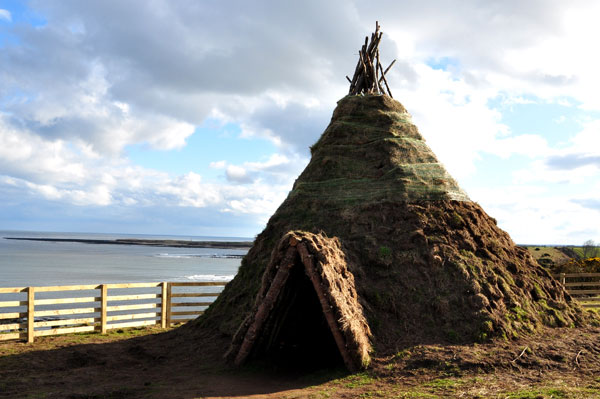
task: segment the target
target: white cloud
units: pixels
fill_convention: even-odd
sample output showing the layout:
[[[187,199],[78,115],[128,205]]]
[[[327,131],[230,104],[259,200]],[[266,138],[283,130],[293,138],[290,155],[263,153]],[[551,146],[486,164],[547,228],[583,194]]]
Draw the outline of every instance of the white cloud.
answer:
[[[600,218],[600,152],[598,145],[599,121],[590,121],[565,144],[552,147],[541,142],[532,141],[531,145],[538,150],[531,153],[532,159],[526,167],[513,172],[513,186],[470,190],[471,197],[482,203],[487,211],[498,219],[500,226],[509,231],[515,240],[521,243],[533,243],[568,244],[579,245],[589,238],[596,239],[600,236],[598,225]]]
[[[291,164],[292,161],[286,156],[281,154],[276,154],[271,155],[265,162],[248,162],[244,164],[250,169],[255,171],[262,170],[275,171],[284,167]]]
[[[6,116],[0,114],[0,174],[22,178],[30,179],[35,182],[47,182],[56,183],[60,182],[81,183],[87,178],[82,160],[77,158],[65,141],[59,139],[50,141],[23,130],[19,131],[6,123]]]
[[[226,161],[224,160],[220,160],[222,161],[210,162],[209,167],[215,169],[225,169],[226,167]]]
[[[178,205],[182,206],[203,207],[221,202],[221,195],[217,187],[210,184],[206,184],[202,183],[201,175],[191,172],[181,177],[167,182],[160,187],[156,187],[157,192],[172,195],[174,200],[178,201]]]
[[[537,148],[538,152],[532,152],[537,158],[526,168],[515,172],[515,178],[518,183],[536,182],[581,184],[587,182],[598,182],[600,178],[600,120],[594,120],[584,124],[582,130],[574,135],[565,145],[552,148],[546,145],[532,143],[533,148]]]
[[[226,212],[236,212],[240,213],[266,215],[273,213],[277,206],[282,202],[285,197],[280,194],[270,197],[272,198],[266,198],[256,199],[246,198],[239,200],[232,200],[227,203],[227,207],[222,210]]]
[[[495,92],[481,91],[469,85],[462,79],[454,79],[450,73],[433,69],[423,64],[417,64],[415,68],[418,84],[413,86],[407,85],[402,93],[401,100],[413,116],[413,120],[432,149],[453,175],[459,179],[475,172],[475,161],[478,160],[482,151],[490,151],[497,149],[496,143],[497,137],[505,136],[508,128],[500,122],[500,113],[489,108],[487,104],[488,100],[494,96]]]
[[[11,13],[7,10],[3,9],[0,9],[0,20],[4,19],[5,20],[10,22],[11,20],[12,22],[12,17]]]
[[[253,180],[248,174],[246,170],[242,167],[234,165],[229,165],[226,169],[226,176],[228,181],[240,183],[249,183]]]
[[[600,209],[592,210],[586,206],[585,199],[580,199],[584,204],[579,203],[570,196],[549,191],[543,188],[519,185],[494,189],[478,190],[470,193],[484,208],[488,213],[496,218],[499,226],[510,233],[514,241],[521,244],[564,244],[579,245],[589,238],[600,238],[597,226],[600,221]]]
[[[245,162],[240,165],[236,165],[230,164],[225,161],[211,162],[210,167],[216,169],[225,169],[225,176],[228,182],[245,184],[257,182],[275,185],[282,185],[291,188],[292,183],[295,178],[308,163],[308,159],[297,155],[291,157],[281,154],[275,153],[263,162]]]
[[[92,185],[84,190],[80,189],[69,189],[63,188],[49,184],[39,184],[20,179],[4,178],[4,183],[21,189],[20,194],[22,199],[32,196],[33,197],[40,196],[47,200],[54,201],[61,201],[69,203],[73,205],[82,206],[107,206],[113,203],[109,187],[101,184],[97,185]]]
[[[561,124],[565,122],[566,121],[566,117],[564,115],[560,115],[560,116],[554,119],[553,121],[558,124]]]
[[[593,51],[600,27],[595,20],[600,4],[583,1],[546,0],[491,2],[466,2],[378,1],[375,5],[336,0],[325,3],[313,0],[301,4],[235,1],[227,4],[187,1],[154,1],[141,8],[135,2],[52,0],[30,4],[47,22],[44,26],[16,28],[10,32],[18,37],[19,45],[6,45],[0,55],[0,107],[0,192],[83,206],[144,208],[155,206],[223,210],[230,214],[259,215],[261,221],[276,207],[308,160],[308,149],[325,129],[336,101],[348,91],[343,75],[353,73],[358,48],[380,14],[385,39],[381,46],[383,62],[399,59],[388,77],[395,97],[405,105],[430,146],[458,180],[474,175],[487,154],[496,154],[509,163],[517,154],[532,160],[526,169],[516,173],[514,182],[521,191],[526,184],[576,183],[585,180],[598,185],[599,122],[586,121],[583,130],[564,146],[542,135],[515,135],[488,102],[500,96],[517,106],[539,100],[600,111],[598,96],[600,58]],[[192,133],[208,118],[242,127],[242,139],[267,138],[277,146],[277,153],[256,163],[223,159],[208,166],[223,171],[223,181],[209,181],[194,173],[176,176],[130,164],[123,156],[123,149],[135,143],[166,151],[182,148]],[[525,190],[527,209],[515,213],[513,204],[489,202],[518,230],[518,220],[528,212],[557,212],[562,205],[578,216],[595,198],[565,194],[545,207],[534,208],[541,197]],[[427,63],[449,60],[447,71],[436,70]],[[0,18],[11,20],[11,15],[0,10]],[[561,226],[550,223],[543,228],[556,229]]]
[[[525,134],[496,140],[495,140],[494,145],[489,147],[484,151],[492,153],[506,159],[513,155],[521,155],[533,158],[546,155],[551,151],[546,139],[538,135]]]
[[[572,145],[572,149],[584,153],[592,151],[596,153],[596,154],[600,153],[600,119],[596,120],[592,120],[585,123],[582,130],[574,136],[571,140]]]

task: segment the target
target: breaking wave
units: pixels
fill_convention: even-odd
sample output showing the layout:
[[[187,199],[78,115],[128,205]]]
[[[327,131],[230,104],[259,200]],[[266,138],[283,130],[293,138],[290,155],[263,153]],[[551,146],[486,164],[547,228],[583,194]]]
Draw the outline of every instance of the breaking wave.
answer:
[[[180,259],[201,258],[213,258],[236,259],[241,258],[245,255],[235,254],[178,254],[160,253],[152,256],[162,258]]]
[[[202,274],[197,275],[185,276],[186,279],[194,281],[227,281],[225,282],[231,281],[234,277],[234,275],[214,275],[210,274],[206,275]]]

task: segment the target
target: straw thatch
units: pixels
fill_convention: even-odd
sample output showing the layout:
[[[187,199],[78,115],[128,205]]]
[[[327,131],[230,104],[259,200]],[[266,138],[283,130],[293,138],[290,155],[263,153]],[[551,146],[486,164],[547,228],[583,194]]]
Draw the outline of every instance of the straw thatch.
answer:
[[[321,321],[325,321],[346,367],[351,370],[359,370],[369,364],[370,331],[357,298],[353,275],[347,268],[344,255],[336,238],[331,239],[318,234],[297,231],[286,234],[280,241],[263,275],[262,283],[252,311],[241,325],[233,339],[229,354],[236,364],[240,365],[253,355],[260,356],[260,352],[286,352],[285,345],[294,344],[296,352],[311,353],[314,346],[322,341],[324,335],[314,329],[315,325],[302,318],[302,314],[290,314],[290,309],[296,308],[320,313],[318,308],[307,310],[307,303],[291,303],[311,295],[318,299],[322,313]],[[305,290],[304,296],[299,296],[294,290]],[[292,291],[292,295],[286,295],[285,290]],[[285,323],[292,324],[291,328],[286,328]],[[302,284],[303,279],[311,283]]]

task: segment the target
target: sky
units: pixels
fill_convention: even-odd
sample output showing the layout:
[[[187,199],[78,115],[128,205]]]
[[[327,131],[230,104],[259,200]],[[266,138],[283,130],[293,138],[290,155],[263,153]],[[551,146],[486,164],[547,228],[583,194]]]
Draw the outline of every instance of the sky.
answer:
[[[383,66],[397,59],[387,78],[394,97],[406,107],[428,144],[474,202],[478,202],[518,244],[580,244],[589,239],[600,242],[600,58],[598,50],[600,0],[420,1],[344,1],[112,0],[60,0],[26,1],[0,0],[0,230],[18,230],[252,237],[259,233],[292,187],[293,182],[309,161],[309,148],[326,128],[336,104],[349,90],[345,75],[352,76],[361,44],[379,20],[384,36],[380,47]]]

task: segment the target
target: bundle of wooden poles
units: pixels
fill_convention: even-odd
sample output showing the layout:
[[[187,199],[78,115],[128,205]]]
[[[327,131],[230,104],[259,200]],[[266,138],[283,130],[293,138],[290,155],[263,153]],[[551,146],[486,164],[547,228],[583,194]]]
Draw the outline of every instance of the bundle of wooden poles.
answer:
[[[370,43],[367,35],[364,44],[359,52],[359,60],[357,64],[353,78],[346,77],[350,84],[349,94],[355,95],[364,94],[387,94],[393,97],[385,76],[396,60],[394,59],[384,71],[380,63],[378,46],[381,40],[383,34],[380,30],[380,26],[376,20],[376,28],[374,33],[372,33]],[[386,86],[384,91],[382,83]]]

